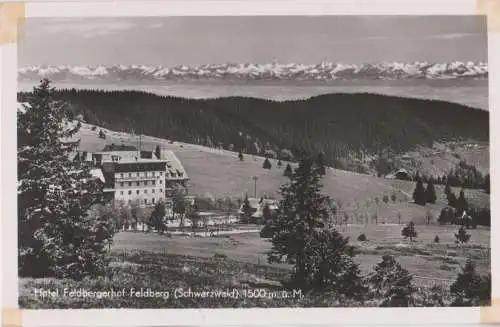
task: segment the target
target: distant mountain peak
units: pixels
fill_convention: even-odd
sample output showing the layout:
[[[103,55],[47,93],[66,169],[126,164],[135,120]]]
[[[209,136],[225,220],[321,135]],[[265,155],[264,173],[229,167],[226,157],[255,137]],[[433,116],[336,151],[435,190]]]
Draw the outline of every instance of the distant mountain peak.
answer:
[[[166,81],[173,80],[274,80],[309,81],[354,80],[390,80],[413,79],[480,79],[488,77],[488,66],[486,62],[454,61],[442,63],[431,63],[424,61],[416,61],[411,63],[397,62],[387,62],[364,64],[335,63],[323,61],[317,64],[279,63],[274,61],[264,64],[243,63],[207,64],[196,66],[181,65],[172,67],[137,65],[124,65],[120,64],[109,66],[100,65],[96,66],[45,66],[27,66],[18,69],[19,79],[26,81],[47,78],[56,81],[101,80],[109,81],[124,80]]]

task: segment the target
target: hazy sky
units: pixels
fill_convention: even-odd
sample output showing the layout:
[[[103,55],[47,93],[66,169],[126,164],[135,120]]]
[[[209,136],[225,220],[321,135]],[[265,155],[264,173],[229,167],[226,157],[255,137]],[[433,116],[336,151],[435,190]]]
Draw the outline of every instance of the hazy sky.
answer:
[[[26,21],[24,38],[19,47],[19,65],[87,65],[138,64],[171,66],[183,64],[192,65],[233,62],[238,63],[294,62],[308,64],[326,61],[352,63],[364,63],[386,61],[397,61],[410,62],[420,60],[439,62],[458,60],[487,61],[487,46],[486,23],[484,17],[472,16],[286,16],[226,17],[159,17],[137,18],[31,18]]]

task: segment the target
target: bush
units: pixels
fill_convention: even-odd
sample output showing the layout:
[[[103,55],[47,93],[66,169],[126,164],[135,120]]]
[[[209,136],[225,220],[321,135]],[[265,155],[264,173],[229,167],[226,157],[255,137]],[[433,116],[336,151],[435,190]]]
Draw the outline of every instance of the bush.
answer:
[[[217,252],[212,256],[216,259],[226,259],[227,257],[227,255],[225,254],[217,253]]]
[[[359,235],[357,239],[357,240],[362,242],[367,241],[367,238],[365,234],[363,233]]]
[[[475,264],[470,260],[468,260],[457,277],[456,281],[451,285],[450,290],[454,298],[452,305],[455,306],[486,306],[490,305],[491,295],[491,275],[483,276],[478,275],[475,268]]]
[[[379,262],[375,268],[375,271],[366,279],[369,285],[370,295],[375,298],[383,298],[382,302],[380,306],[387,307],[407,307],[412,305],[414,301],[412,294],[417,290],[411,285],[412,277],[406,269],[402,268],[400,264],[396,261],[394,257],[390,255],[384,255],[381,262]]]
[[[440,243],[440,239],[438,235],[436,235],[434,239],[434,243]]]

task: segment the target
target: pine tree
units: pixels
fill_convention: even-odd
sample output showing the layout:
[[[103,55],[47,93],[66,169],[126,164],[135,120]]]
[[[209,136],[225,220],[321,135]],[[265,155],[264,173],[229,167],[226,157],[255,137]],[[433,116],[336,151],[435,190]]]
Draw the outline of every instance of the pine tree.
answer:
[[[279,211],[272,226],[272,248],[268,255],[269,262],[280,262],[284,261],[295,266],[292,278],[292,285],[305,291],[323,287],[327,285],[336,285],[346,291],[344,277],[350,274],[350,279],[355,277],[357,266],[351,261],[354,254],[353,248],[348,245],[348,239],[343,237],[340,233],[326,228],[329,218],[329,198],[321,193],[321,180],[324,176],[314,160],[307,158],[301,160],[289,183],[282,186],[279,191],[282,197]],[[354,278],[352,283],[356,284]]]
[[[292,168],[290,164],[287,164],[287,165],[284,172],[284,176],[289,177],[291,177],[293,174]]]
[[[454,298],[451,306],[485,306],[490,305],[489,303],[491,299],[491,275],[481,277],[476,271],[475,264],[469,259],[457,277],[456,281],[451,285],[450,290]]]
[[[430,179],[427,185],[427,187],[425,191],[426,198],[426,202],[429,203],[433,204],[436,202],[437,198],[433,180],[431,179]]]
[[[404,236],[406,238],[410,237],[410,241],[414,240],[413,239],[413,238],[417,237],[417,232],[416,232],[414,223],[411,221],[410,221],[407,226],[404,227],[402,231],[402,236]]]
[[[248,223],[249,222],[250,222],[252,217],[253,211],[248,198],[248,195],[245,195],[245,200],[244,198],[242,209],[243,217],[243,221]]]
[[[54,90],[45,78],[33,91],[24,107],[25,111],[18,113],[18,221],[19,275],[35,277],[52,276],[79,279],[89,275],[98,275],[103,273],[106,266],[105,253],[112,240],[114,230],[113,221],[99,215],[89,215],[91,208],[102,201],[102,187],[98,181],[91,176],[89,167],[82,165],[76,168],[67,155],[72,148],[60,140],[76,134],[76,130],[72,125],[72,115],[65,103],[54,101],[52,97]]]
[[[163,234],[167,229],[167,227],[164,221],[165,215],[166,214],[165,205],[162,200],[161,202],[157,202],[150,216],[149,221],[149,226],[155,229],[161,234]]]
[[[265,158],[265,160],[263,164],[263,168],[266,169],[271,169],[272,166],[271,163],[268,158]]]
[[[421,205],[425,205],[426,203],[426,193],[421,180],[419,179],[416,184],[416,187],[413,193],[413,196],[412,196],[415,203]]]
[[[394,257],[390,255],[384,255],[381,262],[379,262],[375,268],[375,270],[367,279],[370,289],[371,295],[376,298],[382,298],[382,302],[380,306],[387,307],[407,307],[413,305],[413,298],[412,294],[417,290],[411,285],[412,277],[406,269],[402,268],[400,264],[396,261]]]
[[[155,152],[155,154],[156,158],[160,159],[161,157],[161,149],[159,145],[156,145]]]
[[[455,234],[455,239],[456,237],[457,241],[463,244],[468,242],[471,236],[471,235],[467,233],[466,229],[462,226],[459,229],[457,234]]]

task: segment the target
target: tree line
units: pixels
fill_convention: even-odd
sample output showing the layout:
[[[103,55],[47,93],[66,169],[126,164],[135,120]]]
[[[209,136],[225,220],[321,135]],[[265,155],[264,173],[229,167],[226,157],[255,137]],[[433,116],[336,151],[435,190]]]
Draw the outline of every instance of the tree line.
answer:
[[[238,97],[199,100],[155,95],[137,91],[70,90],[55,90],[53,98],[70,102],[72,111],[82,115],[87,122],[111,129],[128,132],[145,133],[162,138],[213,147],[218,147],[253,154],[274,154],[281,159],[288,160],[283,153],[299,158],[304,154],[325,153],[325,163],[333,167],[364,172],[360,163],[367,154],[378,153],[384,149],[391,149],[396,152],[402,152],[413,148],[417,145],[429,145],[438,140],[471,139],[486,141],[489,136],[488,112],[450,103],[438,101],[410,99],[369,94],[332,94],[314,97],[306,100],[297,100],[280,102],[261,99]],[[24,101],[31,94],[22,92],[18,96],[19,101]]]

